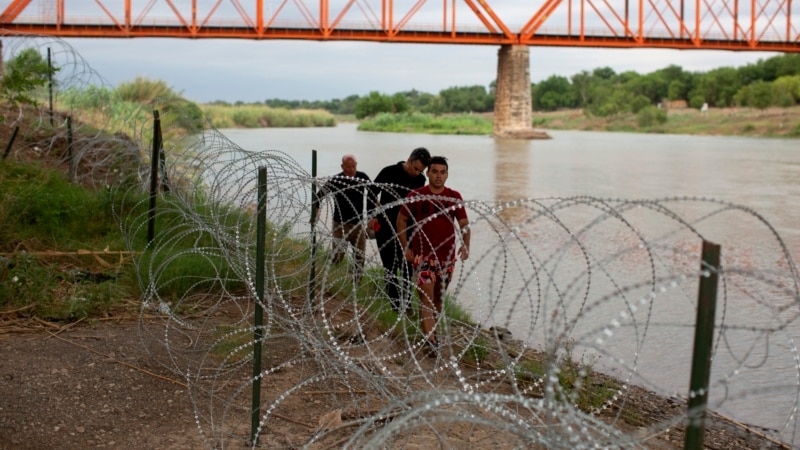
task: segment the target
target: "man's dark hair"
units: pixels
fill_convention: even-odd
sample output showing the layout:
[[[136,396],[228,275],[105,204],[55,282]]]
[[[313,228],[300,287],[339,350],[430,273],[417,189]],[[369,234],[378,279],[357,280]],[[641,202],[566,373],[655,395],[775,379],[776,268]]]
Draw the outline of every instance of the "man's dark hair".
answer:
[[[419,161],[426,167],[428,167],[431,156],[429,152],[426,148],[422,147],[418,147],[412,151],[409,157],[409,161],[413,162],[415,161]]]
[[[449,169],[448,165],[447,158],[443,156],[434,156],[430,158],[429,162],[429,166],[434,164],[443,165],[448,169]]]

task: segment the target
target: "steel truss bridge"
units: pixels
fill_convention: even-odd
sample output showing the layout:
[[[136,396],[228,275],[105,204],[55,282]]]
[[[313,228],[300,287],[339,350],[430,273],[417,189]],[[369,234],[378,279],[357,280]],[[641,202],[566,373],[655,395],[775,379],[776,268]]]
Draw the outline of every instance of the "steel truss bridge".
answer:
[[[429,0],[239,0],[0,0],[0,35],[34,34],[73,38],[190,38],[281,39],[331,41],[371,41],[401,43],[639,48],[702,49],[746,51],[800,52],[800,0]]]

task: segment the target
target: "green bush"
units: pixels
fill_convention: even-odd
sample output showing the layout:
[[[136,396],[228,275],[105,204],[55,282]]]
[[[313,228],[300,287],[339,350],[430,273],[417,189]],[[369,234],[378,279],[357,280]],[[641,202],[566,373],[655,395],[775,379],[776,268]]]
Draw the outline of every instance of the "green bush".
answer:
[[[143,104],[163,103],[170,100],[182,98],[182,97],[171,88],[163,80],[153,80],[146,77],[139,76],[134,81],[120,83],[116,89],[117,93],[122,100]]]
[[[365,131],[398,132],[405,132],[439,134],[491,135],[493,130],[493,125],[491,121],[481,116],[468,114],[435,117],[428,114],[416,113],[403,113],[399,114],[381,113],[372,118],[363,120],[359,123],[358,130]]]
[[[36,164],[22,164],[7,161],[0,165],[0,201],[4,206],[0,215],[0,222],[4,223],[0,230],[0,242],[4,242],[5,251],[11,251],[16,244],[33,238],[48,240],[44,244],[74,250],[76,242],[97,242],[100,246],[109,235],[114,235],[115,240],[119,241],[119,232],[112,215],[109,190],[89,191],[71,183],[61,174],[54,170],[44,168]]]
[[[649,106],[652,106],[652,103],[649,98],[643,95],[638,95],[633,98],[631,105],[631,112],[638,113]]]
[[[666,111],[655,106],[647,106],[639,111],[637,115],[637,122],[640,128],[650,127],[663,124],[667,122],[667,116]]]
[[[0,79],[0,100],[8,101],[12,105],[29,104],[37,106],[37,94],[60,69],[50,66],[35,48],[29,48],[20,52],[13,58],[5,63],[5,70],[3,75]],[[0,123],[5,122],[5,117],[0,115]]]
[[[206,104],[201,106],[202,113],[208,117],[214,127],[219,128],[228,128],[307,127],[330,127],[336,125],[336,120],[333,115],[323,110],[291,110],[284,108],[274,108],[263,105],[240,105],[236,106],[213,104]]]

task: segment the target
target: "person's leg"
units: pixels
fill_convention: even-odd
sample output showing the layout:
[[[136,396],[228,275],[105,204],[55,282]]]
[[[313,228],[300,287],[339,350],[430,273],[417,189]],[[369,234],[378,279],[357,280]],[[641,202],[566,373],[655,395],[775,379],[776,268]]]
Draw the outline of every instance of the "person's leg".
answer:
[[[437,314],[436,316],[435,295],[434,288],[436,284],[433,280],[428,279],[424,282],[420,281],[418,285],[420,299],[419,314],[424,339],[430,342],[436,342],[434,335],[434,330]]]
[[[446,288],[446,283],[443,281],[441,272],[437,271],[434,285],[432,289],[433,293],[433,328],[431,340],[440,343],[436,329],[442,317],[443,307]]]
[[[414,266],[414,272],[413,276],[416,282],[416,287],[419,293],[420,302],[419,305],[419,317],[424,339],[435,347],[439,346],[434,333],[437,316],[435,300],[436,296],[435,288],[437,283],[435,268],[431,267],[427,260],[421,258]]]
[[[333,264],[338,264],[343,259],[344,253],[344,248],[346,244],[344,240],[344,228],[342,224],[333,220],[332,228],[331,260]]]
[[[390,231],[384,231],[383,226],[375,237],[379,248],[379,252],[384,271],[385,289],[392,308],[397,312],[401,312],[400,294],[401,290],[400,285],[400,281],[397,276],[397,272],[400,267],[404,257],[399,250],[399,244],[394,234]]]
[[[412,305],[412,301],[415,283],[412,281],[413,269],[410,263],[403,258],[398,264],[400,275],[398,279],[398,304],[407,315],[409,315],[413,312]]]
[[[442,327],[439,322],[444,318],[443,313],[444,303],[447,289],[452,278],[455,262],[452,261],[443,265],[437,264],[433,270],[434,276],[433,298],[434,316],[434,325],[433,338],[438,344],[442,344],[436,332],[436,327]]]
[[[365,232],[361,224],[349,224],[347,231],[347,241],[353,248],[354,255],[353,276],[355,285],[359,287],[363,272],[364,262],[365,258],[366,238]]]

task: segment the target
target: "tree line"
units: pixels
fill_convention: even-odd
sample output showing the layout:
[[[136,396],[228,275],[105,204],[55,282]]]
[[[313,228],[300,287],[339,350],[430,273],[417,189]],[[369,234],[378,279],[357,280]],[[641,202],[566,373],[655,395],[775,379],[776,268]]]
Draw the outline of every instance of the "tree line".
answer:
[[[607,117],[625,113],[631,113],[662,120],[655,108],[665,102],[683,102],[691,108],[744,106],[762,109],[773,106],[786,107],[800,104],[800,54],[786,54],[764,59],[737,68],[721,67],[705,72],[690,72],[675,64],[643,75],[633,71],[618,73],[608,66],[580,72],[569,77],[554,75],[538,83],[531,83],[532,111],[549,111],[581,108],[588,115]],[[361,119],[383,113],[417,112],[435,115],[449,113],[490,112],[494,110],[495,81],[486,86],[477,85],[445,88],[435,95],[413,89],[389,95],[374,91],[365,96],[352,95],[342,99],[308,101],[300,100],[268,99],[261,103],[237,102],[233,105],[261,104],[275,108],[294,109],[319,109],[340,115],[353,115]],[[0,100],[5,99],[14,104],[35,102],[32,93],[42,88],[58,69],[49,66],[35,49],[27,49],[5,63],[5,72],[0,80]],[[210,104],[230,105],[222,100]]]
[[[588,115],[606,117],[624,113],[639,113],[647,107],[655,108],[665,102],[684,102],[688,107],[700,108],[705,104],[710,107],[725,107],[742,106],[762,109],[773,106],[788,107],[800,103],[800,54],[783,54],[738,67],[721,67],[705,72],[690,72],[675,64],[646,74],[629,71],[617,73],[610,67],[602,67],[568,76],[553,75],[540,82],[531,84],[532,110],[540,111],[581,108]],[[353,115],[360,119],[384,112],[396,113],[417,112],[434,114],[480,112],[489,112],[494,110],[495,86],[494,80],[488,87],[479,85],[445,88],[436,95],[415,90],[386,94],[374,91],[365,96],[352,95],[347,98],[319,101],[268,99],[263,102],[267,106],[292,109],[324,109],[334,114]]]
[[[275,108],[298,109],[322,109],[338,115],[354,115],[359,119],[374,116],[383,112],[393,113],[418,112],[439,115],[446,113],[477,112],[492,112],[494,107],[494,81],[488,88],[479,85],[463,87],[453,87],[442,90],[438,95],[418,91],[414,89],[389,95],[373,91],[365,96],[352,95],[343,99],[321,100],[308,101],[304,100],[267,99],[262,104]],[[210,104],[232,105],[229,103],[218,99]],[[252,104],[237,100],[232,106],[241,106]]]

